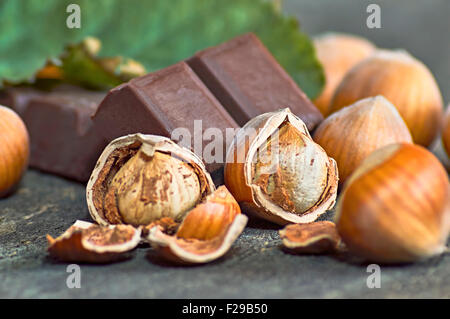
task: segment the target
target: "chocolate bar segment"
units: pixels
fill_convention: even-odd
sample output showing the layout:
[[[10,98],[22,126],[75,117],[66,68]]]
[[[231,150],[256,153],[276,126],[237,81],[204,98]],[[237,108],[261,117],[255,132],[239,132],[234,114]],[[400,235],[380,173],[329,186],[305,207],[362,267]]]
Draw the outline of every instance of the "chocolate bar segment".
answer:
[[[323,120],[323,116],[282,67],[278,63],[268,50],[254,34],[248,33],[217,46],[199,52],[187,62],[215,96],[234,118],[238,124],[242,126],[251,119],[260,114],[277,110],[288,106],[291,111],[302,119],[310,131]]]
[[[47,92],[35,89],[31,87],[10,87],[0,91],[0,105],[8,106],[21,116],[24,112],[27,106],[29,101],[34,97],[41,96],[47,94]]]
[[[10,88],[3,92],[4,102],[19,113],[26,124],[30,137],[31,153],[30,166],[44,171],[82,182],[86,182],[89,178],[97,160],[103,149],[107,144],[106,140],[94,129],[91,117],[106,94],[105,92],[93,92],[71,86],[60,86],[49,92],[30,88]]]
[[[224,162],[226,147],[226,128],[234,129],[238,127],[236,123],[186,63],[181,62],[164,69],[132,80],[113,89],[109,93],[100,105],[93,119],[96,126],[108,140],[132,133],[140,133],[166,136],[183,145],[190,148],[205,160],[208,170],[212,171],[222,166]],[[212,163],[203,156],[202,151],[213,139],[203,138],[205,131],[213,127],[223,136],[222,150],[223,156]],[[172,135],[177,128],[189,132],[191,138],[189,142],[179,140],[177,135]]]

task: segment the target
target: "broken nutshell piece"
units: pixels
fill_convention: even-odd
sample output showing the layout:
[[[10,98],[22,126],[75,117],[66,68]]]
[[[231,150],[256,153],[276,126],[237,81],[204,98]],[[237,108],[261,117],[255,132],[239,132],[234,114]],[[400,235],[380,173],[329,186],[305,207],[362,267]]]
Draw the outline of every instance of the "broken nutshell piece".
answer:
[[[292,224],[279,231],[280,236],[282,239],[284,248],[292,252],[300,254],[321,254],[334,253],[345,250],[345,246],[342,241],[336,229],[336,225],[332,222],[328,221],[320,221],[304,224]]]
[[[169,217],[177,221],[181,220],[187,212],[200,202],[215,189],[214,185],[201,160],[191,151],[178,145],[169,139],[161,136],[137,134],[133,134],[113,140],[105,149],[100,157],[87,185],[87,203],[92,218],[101,225],[120,224],[130,224],[134,226],[145,226],[164,217]]]
[[[304,123],[287,108],[278,111],[263,114],[253,119],[238,131],[227,153],[227,162],[225,166],[225,184],[245,211],[281,225],[289,223],[306,223],[314,221],[319,216],[334,206],[337,192],[338,176],[336,162],[317,144],[313,141]]]
[[[47,234],[47,238],[49,246],[48,251],[53,258],[66,262],[106,263],[124,259],[125,253],[130,251],[136,247],[139,243],[141,238],[141,230],[127,225],[111,225],[106,227],[97,225],[87,222],[78,220],[60,236],[55,239]]]
[[[247,217],[242,214],[238,204],[225,186],[221,186],[213,193],[207,196],[204,201],[189,212],[177,230],[172,220],[168,219],[161,220],[149,226],[149,233],[147,239],[158,253],[165,258],[174,262],[185,264],[193,264],[206,263],[214,260],[224,255],[242,232],[247,222]]]

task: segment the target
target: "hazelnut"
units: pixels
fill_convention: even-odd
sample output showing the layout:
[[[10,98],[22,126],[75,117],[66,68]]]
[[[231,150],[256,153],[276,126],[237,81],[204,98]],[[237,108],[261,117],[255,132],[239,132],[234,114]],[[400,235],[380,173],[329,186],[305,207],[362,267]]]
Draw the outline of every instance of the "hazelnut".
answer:
[[[330,112],[334,112],[363,98],[379,95],[384,95],[397,109],[409,128],[414,142],[423,146],[429,146],[433,141],[439,132],[443,115],[443,102],[439,88],[432,74],[425,65],[404,51],[397,51],[379,50],[355,66],[347,73],[337,89],[331,103]]]
[[[3,106],[0,106],[0,197],[8,195],[12,192],[21,179],[28,165],[30,149],[29,148],[29,136],[25,125],[18,115],[12,110]]]
[[[187,213],[185,219],[178,225],[168,218],[159,221],[146,227],[149,233],[147,239],[155,250],[163,257],[174,262],[184,264],[196,264],[209,262],[217,259],[225,254],[244,229],[247,222],[247,217],[241,214],[240,206],[229,192],[225,186],[220,186],[216,191],[206,197],[203,202]]]
[[[179,146],[169,139],[160,136],[133,134],[113,140],[105,149],[98,161],[87,186],[87,202],[91,215],[100,225],[119,224],[130,224],[134,226],[147,225],[164,217],[169,217],[175,220],[181,220],[186,212],[191,209],[215,189],[213,183],[202,162],[193,152]]]
[[[314,38],[314,44],[318,58],[324,68],[325,78],[325,85],[321,93],[313,102],[325,117],[329,114],[330,103],[335,90],[348,70],[361,61],[370,55],[375,51],[375,46],[367,40],[361,37],[349,34],[331,33],[325,33]]]
[[[370,154],[351,176],[347,182],[339,198],[336,213],[335,220],[338,232],[350,252],[374,262],[385,263],[398,263],[413,262],[440,254],[446,250],[445,244],[449,233],[450,208],[449,203],[449,182],[447,174],[444,168],[435,156],[423,147],[411,144],[403,143],[388,145]]]
[[[339,172],[339,182],[341,186],[348,177],[371,152],[388,144],[405,142],[412,143],[411,135],[405,123],[394,106],[382,96],[374,97],[363,99],[332,114],[322,122],[313,135],[315,142],[322,146],[326,150],[327,154],[336,160]]]
[[[258,216],[279,224],[311,222],[334,205],[337,191],[337,170],[335,161],[317,144],[311,138],[305,124],[288,109],[263,114],[251,120],[243,127],[237,133],[227,152],[227,160],[224,174],[226,186],[245,210]]]
[[[445,113],[444,122],[442,136],[442,142],[445,150],[447,154],[447,156],[450,156],[450,105],[448,105]]]

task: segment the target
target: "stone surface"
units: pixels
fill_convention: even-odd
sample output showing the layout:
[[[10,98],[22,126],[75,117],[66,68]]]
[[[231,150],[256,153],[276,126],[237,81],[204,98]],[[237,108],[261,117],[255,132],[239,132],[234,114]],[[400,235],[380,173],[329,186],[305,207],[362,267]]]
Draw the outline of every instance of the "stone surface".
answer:
[[[420,264],[381,268],[381,289],[369,289],[366,284],[367,277],[371,274],[366,272],[367,265],[359,263],[346,256],[337,258],[329,256],[297,256],[286,253],[280,249],[281,242],[277,232],[277,227],[261,221],[252,220],[248,227],[225,257],[210,264],[191,267],[176,266],[158,258],[150,247],[142,246],[134,251],[131,259],[110,265],[81,265],[81,289],[68,289],[65,282],[70,274],[65,271],[68,264],[55,262],[47,256],[45,235],[58,236],[77,219],[91,221],[85,202],[85,190],[84,185],[34,171],[29,170],[16,194],[0,201],[0,298],[100,298],[111,297],[134,298],[335,298],[348,297],[352,298],[393,297],[405,298],[420,297],[450,298],[450,255],[440,257]]]

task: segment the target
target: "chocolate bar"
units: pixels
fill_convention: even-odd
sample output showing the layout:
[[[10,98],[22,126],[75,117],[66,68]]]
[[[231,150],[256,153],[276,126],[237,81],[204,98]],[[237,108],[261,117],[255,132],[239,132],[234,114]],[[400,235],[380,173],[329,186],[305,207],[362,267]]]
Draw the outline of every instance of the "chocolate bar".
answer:
[[[213,171],[223,165],[225,157],[226,145],[227,128],[236,129],[238,125],[185,62],[180,62],[162,70],[139,77],[112,89],[100,105],[93,118],[95,125],[102,133],[109,140],[131,133],[139,133],[160,135],[168,137],[186,147],[190,147],[196,154],[203,158],[209,171]],[[205,136],[205,131],[210,128],[217,129],[222,136],[223,140],[220,158],[214,158],[213,162],[207,160],[202,152],[213,139]],[[190,133],[188,141],[181,139],[178,133]],[[230,142],[235,132],[233,129],[228,142]]]
[[[103,149],[107,144],[106,140],[95,130],[91,118],[97,107],[106,94],[105,92],[93,92],[70,86],[61,86],[49,92],[30,88],[10,88],[2,93],[2,101],[20,114],[26,125],[30,136],[31,151],[30,166],[38,169],[82,182],[86,182],[89,178],[97,160]]]
[[[8,88],[4,90],[0,91],[0,105],[8,106],[21,116],[24,112],[30,99],[34,97],[41,96],[47,94],[47,92],[38,90],[31,87],[16,87],[12,88]]]
[[[310,131],[323,120],[322,115],[261,42],[254,34],[248,33],[217,46],[200,51],[187,61],[190,66],[232,116],[241,127],[248,121],[258,115],[286,107],[290,107],[291,111],[302,119]]]

